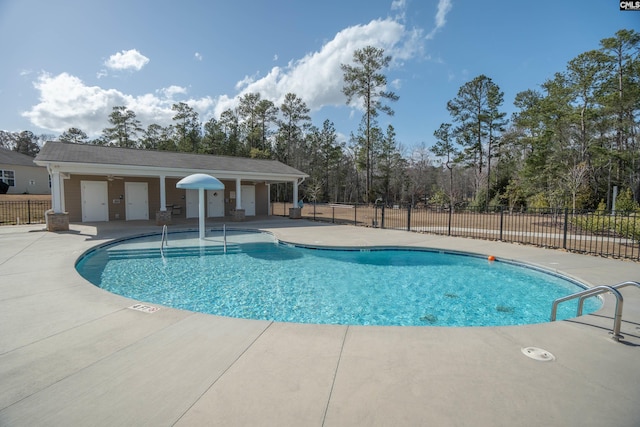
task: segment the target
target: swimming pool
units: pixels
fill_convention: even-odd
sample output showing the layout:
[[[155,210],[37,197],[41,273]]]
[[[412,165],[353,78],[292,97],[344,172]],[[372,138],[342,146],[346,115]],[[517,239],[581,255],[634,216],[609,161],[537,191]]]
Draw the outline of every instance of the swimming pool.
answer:
[[[401,326],[499,326],[548,322],[553,300],[581,290],[582,285],[565,277],[528,266],[498,260],[490,263],[485,256],[402,247],[344,248],[308,247],[279,242],[270,233],[236,230],[227,233],[227,252],[220,232],[214,231],[202,242],[197,240],[197,233],[171,233],[164,257],[160,252],[160,235],[154,235],[125,239],[95,248],[80,257],[76,265],[78,272],[93,284],[111,292],[148,303],[205,313],[232,317],[300,323]],[[577,303],[560,305],[558,319],[575,317]],[[585,313],[593,312],[601,307],[600,298],[589,298],[585,304]]]

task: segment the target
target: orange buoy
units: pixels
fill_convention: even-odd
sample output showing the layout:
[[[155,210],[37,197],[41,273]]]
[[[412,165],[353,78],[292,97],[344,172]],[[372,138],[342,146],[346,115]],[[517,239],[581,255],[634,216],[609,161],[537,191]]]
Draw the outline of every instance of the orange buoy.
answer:
[[[495,261],[496,259],[496,257],[492,255],[491,255],[487,257],[488,261]]]

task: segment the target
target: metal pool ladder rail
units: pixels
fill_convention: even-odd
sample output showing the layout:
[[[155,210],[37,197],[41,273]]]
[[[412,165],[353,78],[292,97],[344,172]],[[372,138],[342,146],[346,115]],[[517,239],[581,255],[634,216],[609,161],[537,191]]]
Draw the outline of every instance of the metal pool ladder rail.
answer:
[[[622,294],[617,289],[628,286],[635,286],[640,288],[640,282],[629,281],[610,286],[602,285],[587,289],[555,300],[552,305],[551,321],[555,321],[556,319],[557,308],[560,303],[580,297],[577,312],[577,317],[582,315],[584,301],[586,298],[607,292],[611,292],[616,298],[616,303],[612,336],[615,341],[619,341],[623,337],[620,333],[622,317],[623,304],[624,300]]]
[[[161,245],[160,249],[161,255],[164,259],[164,246],[168,246],[167,236],[168,232],[168,228],[166,224],[163,226],[161,241]]]

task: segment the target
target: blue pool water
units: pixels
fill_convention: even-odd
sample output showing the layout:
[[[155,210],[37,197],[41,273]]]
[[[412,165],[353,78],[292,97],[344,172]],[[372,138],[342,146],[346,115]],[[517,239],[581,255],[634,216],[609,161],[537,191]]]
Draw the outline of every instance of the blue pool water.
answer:
[[[581,290],[578,284],[563,277],[520,265],[500,261],[490,262],[485,257],[406,248],[331,249],[327,248],[308,248],[278,243],[270,234],[235,231],[227,236],[227,254],[223,253],[221,236],[208,237],[201,245],[194,233],[171,234],[164,258],[160,253],[158,235],[117,242],[93,250],[81,257],[75,266],[81,275],[94,284],[108,291],[144,302],[200,312],[232,317],[303,323],[358,325],[445,326],[494,326],[548,322],[553,300]],[[558,319],[575,317],[576,302],[559,305]],[[601,299],[591,298],[585,302],[585,314],[600,309]]]

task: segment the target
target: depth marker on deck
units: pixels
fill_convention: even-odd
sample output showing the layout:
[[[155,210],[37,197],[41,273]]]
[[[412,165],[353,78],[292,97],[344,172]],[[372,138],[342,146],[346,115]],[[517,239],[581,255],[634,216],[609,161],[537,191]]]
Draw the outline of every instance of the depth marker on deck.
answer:
[[[154,313],[160,310],[160,308],[147,305],[143,304],[136,304],[127,308],[147,313]]]

